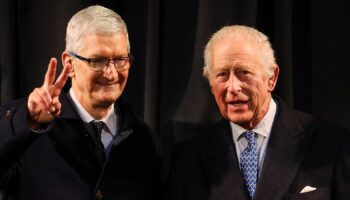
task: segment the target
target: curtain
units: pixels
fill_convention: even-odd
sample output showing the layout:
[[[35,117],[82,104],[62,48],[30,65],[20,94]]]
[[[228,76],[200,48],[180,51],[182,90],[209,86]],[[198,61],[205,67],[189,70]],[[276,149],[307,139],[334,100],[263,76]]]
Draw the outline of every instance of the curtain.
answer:
[[[60,56],[65,47],[65,29],[68,21],[75,12],[89,5],[99,4],[111,8],[120,14],[127,23],[131,42],[131,52],[136,58],[130,71],[129,79],[124,94],[134,108],[137,115],[148,123],[166,142],[173,143],[183,140],[194,135],[221,117],[207,82],[202,75],[204,46],[212,34],[222,26],[232,24],[242,24],[255,27],[269,36],[276,54],[277,62],[280,68],[280,75],[275,92],[294,108],[325,118],[350,128],[349,107],[350,97],[350,69],[348,61],[350,27],[348,22],[350,5],[348,1],[336,0],[287,0],[283,1],[275,0],[159,0],[101,0],[97,1],[77,0],[30,0],[0,0],[0,102],[4,104],[14,99],[28,96],[31,91],[42,84],[50,57],[56,57],[60,62]]]

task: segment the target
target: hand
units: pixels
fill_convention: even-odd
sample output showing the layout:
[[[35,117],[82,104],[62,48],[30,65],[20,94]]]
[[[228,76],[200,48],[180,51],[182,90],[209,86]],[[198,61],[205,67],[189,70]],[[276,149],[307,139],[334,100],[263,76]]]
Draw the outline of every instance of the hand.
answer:
[[[57,66],[57,62],[56,58],[51,58],[45,77],[44,82],[42,86],[33,90],[29,96],[27,104],[28,110],[28,121],[30,128],[34,129],[38,128],[43,124],[49,123],[56,117],[60,114],[61,110],[61,105],[59,101],[59,96],[68,78],[68,76],[71,67],[68,63],[63,69],[56,81],[54,81],[56,73]]]

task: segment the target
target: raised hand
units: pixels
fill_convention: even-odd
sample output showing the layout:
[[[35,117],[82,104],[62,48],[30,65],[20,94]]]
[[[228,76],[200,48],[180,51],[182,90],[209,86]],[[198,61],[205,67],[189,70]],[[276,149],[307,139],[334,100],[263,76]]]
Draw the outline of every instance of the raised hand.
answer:
[[[30,128],[35,129],[39,127],[43,124],[49,123],[56,117],[60,114],[61,110],[61,105],[59,101],[59,96],[68,78],[68,75],[71,67],[68,63],[63,69],[56,81],[55,80],[56,71],[57,67],[57,62],[56,58],[51,58],[45,77],[44,82],[42,86],[33,90],[29,96],[27,104],[28,110],[28,121]]]

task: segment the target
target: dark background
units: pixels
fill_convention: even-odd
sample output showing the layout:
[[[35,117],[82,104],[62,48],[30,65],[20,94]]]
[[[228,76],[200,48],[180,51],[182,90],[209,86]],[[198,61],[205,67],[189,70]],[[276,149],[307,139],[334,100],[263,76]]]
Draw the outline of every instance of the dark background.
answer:
[[[350,30],[349,20],[350,16],[350,3],[346,0],[174,0],[104,0],[98,1],[76,0],[0,0],[0,103],[3,104],[13,99],[26,96],[36,87],[41,86],[50,58],[55,56],[60,62],[60,56],[65,46],[64,42],[66,25],[70,17],[79,10],[89,5],[98,4],[111,8],[120,14],[127,23],[131,42],[131,52],[137,58],[131,70],[127,87],[124,94],[133,106],[137,114],[142,118],[168,142],[178,141],[192,135],[198,130],[208,126],[220,117],[206,80],[202,77],[203,49],[211,34],[224,25],[235,24],[243,24],[255,27],[270,37],[281,72],[275,92],[294,108],[323,117],[350,128],[350,110],[349,101],[350,71],[349,60],[350,44],[349,40]]]

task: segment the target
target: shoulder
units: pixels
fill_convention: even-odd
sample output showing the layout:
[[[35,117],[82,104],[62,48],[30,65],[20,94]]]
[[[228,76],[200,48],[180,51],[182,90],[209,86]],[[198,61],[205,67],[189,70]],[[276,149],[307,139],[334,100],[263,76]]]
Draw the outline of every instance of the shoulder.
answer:
[[[125,97],[120,97],[114,104],[115,110],[119,117],[120,116],[122,119],[123,123],[127,123],[127,125],[134,128],[136,127],[140,127],[148,129],[147,125],[135,114],[131,106]]]
[[[214,148],[219,145],[224,144],[225,144],[229,141],[232,140],[232,135],[229,123],[226,119],[221,119],[220,121],[216,122],[205,129],[195,134],[189,138],[187,138],[175,144],[174,149],[175,153],[179,155],[181,154],[188,155],[195,153],[202,149],[206,151],[207,149]]]
[[[317,135],[321,135],[323,136],[329,140],[334,140],[338,142],[338,143],[342,143],[347,140],[348,142],[350,139],[350,133],[349,129],[334,122],[330,121],[330,120],[319,117],[313,117],[312,115],[311,119],[310,124],[311,125],[305,124],[305,126],[311,126],[314,131]]]
[[[116,112],[117,112],[121,119],[121,126],[125,128],[134,129],[132,130],[144,133],[147,133],[147,135],[151,135],[153,138],[154,132],[147,124],[146,124],[144,120],[140,119],[140,117],[136,115],[128,101],[123,97],[120,97],[114,104]]]
[[[150,127],[145,121],[139,118],[134,112],[131,106],[124,97],[120,97],[114,104],[116,111],[121,118],[121,129],[132,130],[132,134],[138,138],[140,138],[137,140],[147,145],[150,147],[154,148],[154,149],[157,154],[161,154],[161,141],[157,133],[152,129]]]
[[[278,108],[276,119],[276,123],[282,124],[286,127],[296,126],[300,128],[306,132],[317,134],[316,136],[332,139],[330,138],[339,138],[348,137],[350,134],[348,129],[336,123],[324,118],[312,115],[308,113],[293,109],[284,102],[279,98],[277,98]]]

